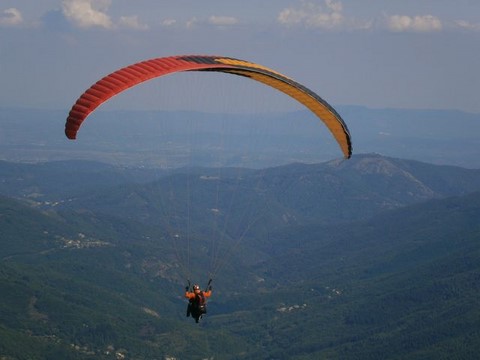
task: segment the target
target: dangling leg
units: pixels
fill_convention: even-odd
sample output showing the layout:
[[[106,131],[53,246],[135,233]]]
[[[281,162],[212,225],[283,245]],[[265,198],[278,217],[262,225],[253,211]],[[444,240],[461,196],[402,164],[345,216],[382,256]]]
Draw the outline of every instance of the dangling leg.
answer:
[[[197,309],[192,309],[191,314],[192,317],[194,318],[196,323],[198,323],[200,318],[201,318],[201,314],[199,313]]]

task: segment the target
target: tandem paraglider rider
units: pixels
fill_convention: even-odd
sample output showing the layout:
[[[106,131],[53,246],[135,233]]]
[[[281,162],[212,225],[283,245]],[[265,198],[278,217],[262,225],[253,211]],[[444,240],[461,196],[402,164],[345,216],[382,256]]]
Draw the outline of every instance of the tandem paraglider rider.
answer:
[[[199,285],[195,284],[193,287],[193,291],[190,291],[190,285],[187,285],[185,289],[185,297],[189,299],[189,302],[187,308],[187,317],[192,316],[197,324],[202,317],[202,316],[207,313],[206,299],[211,296],[212,291],[211,280],[210,280],[205,291],[201,290]]]

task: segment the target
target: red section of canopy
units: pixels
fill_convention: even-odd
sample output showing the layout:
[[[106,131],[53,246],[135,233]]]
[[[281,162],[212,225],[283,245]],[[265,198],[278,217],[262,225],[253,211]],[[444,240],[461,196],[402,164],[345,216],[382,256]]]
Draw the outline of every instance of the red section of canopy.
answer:
[[[194,59],[202,59],[202,57],[196,57],[175,56],[171,57],[153,59],[141,62],[125,67],[106,76],[93,85],[81,95],[70,110],[65,127],[65,134],[70,139],[75,139],[78,131],[82,123],[88,116],[92,112],[105,101],[125,90],[148,80],[174,72],[198,70],[203,70],[219,68],[235,68],[235,66],[215,62],[214,59],[219,57],[204,57],[208,62],[191,61]]]

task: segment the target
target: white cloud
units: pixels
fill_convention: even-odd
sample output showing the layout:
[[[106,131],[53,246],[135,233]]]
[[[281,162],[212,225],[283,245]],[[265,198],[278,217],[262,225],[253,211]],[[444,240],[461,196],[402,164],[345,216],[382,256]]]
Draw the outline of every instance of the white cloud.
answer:
[[[119,21],[119,25],[125,27],[137,30],[147,30],[148,28],[147,24],[142,24],[139,20],[137,15],[132,15],[134,16],[124,16],[120,17]]]
[[[198,19],[197,17],[193,17],[185,23],[188,30],[196,27],[199,26],[209,25],[220,26],[231,26],[239,23],[238,19],[234,17],[224,16],[217,16],[213,15],[206,19]]]
[[[480,31],[480,23],[472,23],[468,21],[462,20],[458,20],[454,23],[459,27],[467,30],[476,31]]]
[[[23,23],[23,18],[21,13],[18,9],[14,8],[10,8],[5,10],[0,14],[0,26],[15,26],[19,25]]]
[[[212,25],[227,26],[234,25],[238,23],[238,19],[228,16],[210,16],[208,20],[208,23]]]
[[[108,29],[113,28],[113,23],[109,16],[106,12],[111,4],[111,0],[64,0],[62,4],[63,13],[65,17],[73,22],[78,26],[83,28],[96,27],[102,27]]]
[[[161,22],[162,27],[163,26],[166,26],[167,27],[175,25],[178,22],[174,19],[166,19]]]
[[[340,1],[330,0],[324,0],[323,5],[320,5],[313,1],[301,1],[300,7],[292,7],[284,9],[280,12],[276,20],[281,24],[288,27],[299,26],[303,26],[309,28],[316,28],[328,30],[341,29],[367,29],[372,27],[372,21],[361,21],[351,18],[346,18],[343,13],[343,6]]]
[[[189,30],[190,29],[196,26],[198,23],[199,22],[197,18],[196,17],[192,17],[191,19],[186,22],[186,26]]]
[[[336,2],[332,0],[325,0],[325,9],[321,6],[313,2],[302,1],[302,2],[299,8],[287,8],[281,11],[277,18],[277,19],[282,25],[289,26],[294,26],[301,25],[309,27],[313,27],[327,29],[331,29],[337,27],[343,23],[344,17],[342,13],[343,7],[341,2]]]
[[[387,25],[390,30],[396,32],[403,32],[407,31],[420,32],[431,32],[440,31],[442,28],[442,23],[439,18],[431,15],[416,16],[412,17],[404,15],[395,15],[387,17]]]

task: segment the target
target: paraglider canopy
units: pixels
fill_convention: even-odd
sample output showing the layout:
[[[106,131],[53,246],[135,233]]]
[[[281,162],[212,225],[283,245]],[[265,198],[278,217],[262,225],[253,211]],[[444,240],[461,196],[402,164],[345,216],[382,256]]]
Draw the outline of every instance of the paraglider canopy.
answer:
[[[172,73],[187,71],[211,71],[220,72],[242,76],[255,80],[270,86],[292,97],[310,110],[327,126],[339,145],[345,158],[350,158],[352,153],[350,133],[344,121],[334,108],[314,92],[290,78],[264,66],[255,63],[223,56],[187,55],[182,55],[146,60],[120,69],[104,77],[94,84],[80,96],[69,112],[65,127],[65,134],[70,139],[75,139],[82,123],[98,106],[123,91],[151,79]]]

